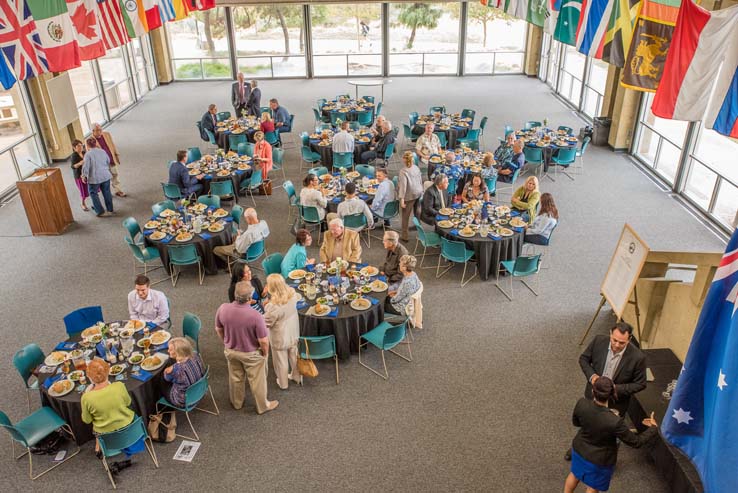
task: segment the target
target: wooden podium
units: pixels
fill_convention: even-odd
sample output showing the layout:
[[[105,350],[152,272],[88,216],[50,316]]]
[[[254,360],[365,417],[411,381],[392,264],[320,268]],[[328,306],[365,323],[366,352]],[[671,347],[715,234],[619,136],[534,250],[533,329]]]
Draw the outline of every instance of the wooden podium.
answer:
[[[16,183],[20,194],[33,235],[60,235],[74,221],[63,180],[61,172],[58,168],[46,168],[38,170],[26,179]]]

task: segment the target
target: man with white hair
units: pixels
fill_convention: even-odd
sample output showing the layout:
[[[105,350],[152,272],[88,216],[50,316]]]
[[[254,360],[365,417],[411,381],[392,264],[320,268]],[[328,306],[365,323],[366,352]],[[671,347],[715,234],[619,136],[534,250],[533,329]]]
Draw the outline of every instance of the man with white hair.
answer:
[[[430,156],[434,154],[441,154],[442,148],[438,136],[434,133],[435,125],[432,123],[428,123],[425,127],[425,133],[419,137],[416,142],[416,152],[421,162],[428,165]]]
[[[362,254],[359,235],[357,232],[350,230],[344,228],[343,220],[339,218],[334,218],[329,223],[329,230],[324,235],[324,240],[319,252],[321,262],[331,262],[335,260],[339,257],[351,263],[360,263]]]
[[[252,244],[262,240],[269,236],[270,232],[266,221],[258,219],[257,213],[254,208],[248,208],[244,211],[243,216],[246,221],[247,227],[246,231],[239,231],[233,244],[215,247],[213,251],[215,255],[219,257],[228,263],[230,257],[240,258],[245,253]]]
[[[251,91],[251,87],[244,79],[244,74],[240,71],[237,75],[237,81],[232,84],[231,99],[235,112],[236,117],[240,117],[243,114],[247,113],[248,109],[247,105]]]
[[[381,127],[382,133],[375,136],[375,144],[368,150],[361,153],[360,160],[361,164],[367,164],[377,158],[384,159],[388,147],[395,142],[395,135],[389,122],[385,120]]]
[[[524,142],[520,139],[518,139],[513,142],[512,154],[509,160],[501,163],[498,174],[500,180],[508,183],[512,182],[512,180],[514,173],[525,165],[525,158],[523,150]]]
[[[376,117],[374,126],[370,128],[371,133],[375,136],[381,136],[383,133],[383,128],[386,121],[389,125],[389,128],[392,129],[392,124],[388,121],[384,115],[380,115]]]
[[[390,284],[394,286],[396,291],[396,285],[402,280],[403,275],[399,268],[400,258],[408,253],[407,249],[399,243],[399,233],[389,230],[384,232],[383,241],[383,245],[386,251],[385,261],[380,270],[387,278]]]
[[[111,184],[117,196],[124,197],[127,195],[121,190],[120,183],[118,176],[118,167],[120,163],[120,157],[112,137],[109,132],[103,131],[102,126],[98,123],[94,123],[92,127],[92,136],[97,140],[97,146],[107,154],[110,161],[110,172],[112,175]]]

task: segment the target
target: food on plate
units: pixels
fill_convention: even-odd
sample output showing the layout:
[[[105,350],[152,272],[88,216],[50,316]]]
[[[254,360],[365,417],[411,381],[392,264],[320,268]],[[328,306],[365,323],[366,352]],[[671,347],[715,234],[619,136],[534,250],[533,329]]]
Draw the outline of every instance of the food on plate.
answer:
[[[97,335],[90,336],[87,340],[95,344],[99,343],[102,339],[102,334],[95,334]]]
[[[506,206],[496,206],[495,209],[496,213],[501,214],[510,214],[511,210],[510,207]]]
[[[99,326],[95,325],[82,330],[81,337],[85,339],[91,337],[91,336],[101,334],[101,330]]]
[[[83,356],[84,354],[84,352],[80,349],[76,349],[68,353],[70,354],[67,356],[72,359],[77,359]]]
[[[362,286],[357,290],[364,294],[366,294],[372,292],[372,289],[370,285],[366,285]]]
[[[247,170],[251,169],[251,166],[247,164],[243,163],[244,164],[239,164],[238,169],[241,170]]]
[[[176,215],[176,212],[170,209],[166,209],[159,214],[162,217],[170,217]]]
[[[509,224],[514,227],[522,227],[526,226],[527,223],[520,218],[519,217],[515,217],[510,220]]]
[[[498,225],[506,225],[508,224],[508,220],[506,219],[499,219],[497,222]]]
[[[364,298],[358,298],[353,301],[350,304],[351,307],[356,310],[365,310],[371,307],[371,303],[368,299]]]
[[[143,328],[145,324],[145,322],[140,320],[130,320],[126,323],[125,327],[126,329],[130,329],[139,330]]]
[[[314,313],[317,315],[324,315],[330,312],[331,308],[328,306],[324,304],[316,304],[314,308]]]
[[[451,221],[447,220],[442,220],[437,223],[439,227],[444,228],[449,228],[453,227],[454,224]]]
[[[384,281],[378,280],[374,280],[370,285],[373,291],[377,292],[381,292],[386,290],[387,288],[388,290],[388,285]]]
[[[54,351],[46,358],[47,364],[52,365],[57,365],[63,362],[68,357],[68,353],[63,351]]]
[[[306,290],[308,286],[306,283],[303,283],[299,285],[298,288],[299,291],[306,291]]]
[[[464,236],[473,236],[475,233],[473,229],[469,226],[467,224],[460,232],[460,234]]]
[[[292,271],[288,275],[290,279],[296,280],[304,278],[306,274],[306,271],[302,269],[296,269]]]
[[[221,208],[218,208],[213,214],[214,217],[219,218],[228,216],[228,212]]]
[[[159,331],[155,332],[150,337],[152,344],[157,345],[163,344],[170,339],[171,335],[170,333],[164,330]]]
[[[185,232],[180,232],[182,233],[178,233],[175,239],[179,242],[189,241],[193,238],[192,234]]]
[[[350,301],[352,301],[358,298],[359,296],[358,294],[354,293],[349,293],[346,295],[346,299]]]
[[[135,331],[134,329],[130,329],[126,328],[121,331],[119,335],[120,335],[121,338],[128,338],[132,337]]]
[[[139,340],[138,340],[136,344],[137,346],[142,348],[151,343],[151,341],[150,337],[145,337],[147,338],[142,338]]]
[[[152,369],[156,368],[162,364],[161,358],[157,355],[152,355],[152,356],[145,358],[141,364],[141,367],[146,370]]]
[[[144,359],[144,355],[138,352],[134,352],[128,359],[129,363],[134,364],[140,364]]]
[[[208,227],[208,231],[217,233],[218,232],[223,231],[224,227],[223,225],[216,223],[214,224],[213,224]]]
[[[360,270],[360,273],[365,276],[375,276],[379,273],[379,269],[373,266],[366,266]]]
[[[346,177],[349,179],[354,179],[360,177],[360,173],[355,171],[352,171],[348,173],[347,172]]]
[[[217,173],[217,176],[221,176],[222,177],[230,175],[230,171],[226,170],[222,170]]]
[[[110,367],[109,374],[113,376],[115,376],[119,374],[124,370],[124,366],[119,364],[115,364]]]
[[[70,381],[75,381],[75,382],[80,380],[81,376],[85,375],[85,372],[80,370],[76,370],[76,371],[71,372],[68,377]]]
[[[200,173],[199,169],[193,169],[188,172],[188,175],[193,176],[195,176],[199,174]]]
[[[159,222],[157,221],[151,220],[147,222],[146,222],[144,226],[145,229],[155,229],[159,227]]]
[[[57,394],[62,394],[68,391],[74,385],[72,381],[64,379],[65,380],[60,380],[54,383],[51,388],[52,391]]]
[[[329,303],[328,298],[324,297],[318,297],[316,301],[317,304],[327,305]]]
[[[451,208],[441,208],[438,212],[442,215],[452,215],[454,212],[455,211]]]
[[[150,235],[150,239],[153,240],[157,241],[165,238],[167,234],[161,231],[156,231]]]
[[[502,236],[511,236],[514,234],[513,231],[507,228],[500,228],[499,230],[499,234]]]

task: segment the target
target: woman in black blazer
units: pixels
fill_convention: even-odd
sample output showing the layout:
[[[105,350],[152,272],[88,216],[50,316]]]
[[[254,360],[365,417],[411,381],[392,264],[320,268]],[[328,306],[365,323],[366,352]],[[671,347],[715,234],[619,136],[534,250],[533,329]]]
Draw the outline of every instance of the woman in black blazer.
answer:
[[[582,481],[587,487],[587,493],[608,490],[617,457],[618,446],[617,439],[634,448],[639,448],[657,436],[657,425],[652,417],[643,420],[643,424],[649,428],[641,434],[632,433],[623,418],[607,407],[608,400],[614,396],[615,388],[611,378],[601,377],[595,381],[593,388],[593,401],[582,397],[576,404],[572,418],[573,424],[580,428],[572,443],[572,458],[571,471],[565,482],[565,493],[572,493]]]
[[[238,282],[243,281],[249,281],[254,289],[253,298],[249,303],[251,307],[263,314],[264,313],[263,306],[264,287],[260,279],[252,275],[250,267],[242,262],[236,262],[233,268],[231,276],[231,280],[228,292],[228,297],[230,302],[233,302],[235,298],[235,287]]]

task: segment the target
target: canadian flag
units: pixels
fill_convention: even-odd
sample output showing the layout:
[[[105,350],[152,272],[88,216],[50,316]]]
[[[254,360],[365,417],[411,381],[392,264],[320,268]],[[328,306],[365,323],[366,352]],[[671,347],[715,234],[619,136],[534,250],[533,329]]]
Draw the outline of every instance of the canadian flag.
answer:
[[[105,50],[96,14],[96,0],[66,0],[67,5],[80,51],[80,56],[81,60],[91,60],[104,56]]]

